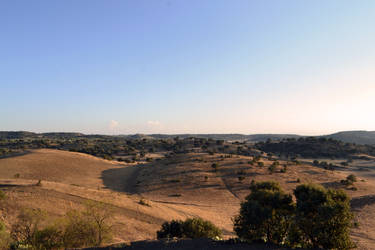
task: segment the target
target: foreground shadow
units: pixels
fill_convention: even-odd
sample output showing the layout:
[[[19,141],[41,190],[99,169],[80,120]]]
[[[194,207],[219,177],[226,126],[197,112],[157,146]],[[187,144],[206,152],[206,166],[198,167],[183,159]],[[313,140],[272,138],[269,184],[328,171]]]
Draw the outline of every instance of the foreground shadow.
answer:
[[[156,240],[131,242],[130,246],[115,246],[100,248],[86,248],[89,249],[97,249],[108,250],[123,249],[146,250],[172,249],[189,250],[193,250],[202,249],[209,250],[213,249],[218,250],[259,250],[278,249],[280,250],[285,248],[274,246],[269,244],[265,244],[255,243],[251,244],[239,242],[235,242],[230,240],[224,241],[216,241],[208,239],[182,239],[180,240],[169,240],[171,241],[163,240]]]

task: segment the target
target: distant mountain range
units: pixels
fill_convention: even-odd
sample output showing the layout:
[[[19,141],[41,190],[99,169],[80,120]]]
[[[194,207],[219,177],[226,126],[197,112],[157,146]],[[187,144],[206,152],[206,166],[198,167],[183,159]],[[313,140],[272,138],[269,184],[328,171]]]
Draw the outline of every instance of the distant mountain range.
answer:
[[[297,139],[301,137],[308,137],[306,136],[291,134],[253,134],[249,135],[241,134],[176,134],[172,135],[164,134],[151,134],[147,135],[143,134],[125,135],[110,136],[108,135],[86,135],[82,133],[62,133],[58,132],[52,133],[36,133],[24,131],[0,131],[0,139],[11,139],[34,138],[70,138],[74,137],[91,138],[95,138],[102,137],[100,138],[119,137],[129,139],[165,139],[178,137],[181,138],[187,138],[192,137],[209,139],[233,141],[245,141],[254,142],[265,141],[269,139],[274,140],[279,140],[291,138]],[[321,137],[330,138],[350,143],[362,144],[375,145],[375,131],[344,131],[328,135],[316,136],[314,137]]]

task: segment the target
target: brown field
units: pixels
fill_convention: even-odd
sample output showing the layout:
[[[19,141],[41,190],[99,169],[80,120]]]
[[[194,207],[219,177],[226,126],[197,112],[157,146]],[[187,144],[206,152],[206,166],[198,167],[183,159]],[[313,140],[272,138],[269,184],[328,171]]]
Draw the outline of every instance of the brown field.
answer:
[[[362,180],[356,183],[357,191],[345,190],[353,199],[353,208],[360,227],[353,229],[352,236],[357,243],[360,249],[375,249],[375,176],[371,169],[375,162],[354,162],[355,167],[348,167],[342,170],[329,171],[309,164],[307,160],[301,166],[281,161],[275,173],[269,174],[268,167],[271,162],[264,159],[265,167],[252,166],[248,162],[251,157],[235,156],[223,159],[220,154],[213,155],[193,153],[136,165],[104,160],[85,154],[43,149],[33,151],[24,155],[0,159],[0,186],[6,191],[8,198],[6,203],[2,205],[3,217],[9,225],[22,207],[40,208],[46,211],[53,217],[58,217],[72,208],[80,208],[85,200],[103,201],[112,206],[115,212],[114,225],[114,242],[126,242],[140,240],[155,239],[157,231],[162,223],[167,220],[197,216],[210,220],[223,229],[226,238],[233,236],[231,218],[238,213],[240,203],[249,192],[249,185],[251,181],[273,180],[279,182],[287,192],[291,192],[298,185],[297,178],[303,183],[319,183],[327,187],[345,188],[338,182],[352,172]],[[138,204],[140,199],[145,199],[151,206],[146,206]],[[284,164],[288,165],[287,173],[281,173],[280,170]],[[219,166],[217,172],[210,166],[216,162]],[[38,180],[42,180],[42,186],[34,186]],[[366,170],[361,172],[361,163]],[[243,180],[238,179],[239,175],[244,176]],[[17,173],[20,178],[14,178]]]

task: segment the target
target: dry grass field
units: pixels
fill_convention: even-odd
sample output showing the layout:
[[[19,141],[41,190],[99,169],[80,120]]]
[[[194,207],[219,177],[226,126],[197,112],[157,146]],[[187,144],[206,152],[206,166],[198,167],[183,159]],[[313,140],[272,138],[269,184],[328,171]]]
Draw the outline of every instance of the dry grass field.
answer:
[[[135,164],[128,164],[105,160],[84,154],[63,151],[42,149],[33,151],[24,155],[0,159],[0,185],[9,198],[2,206],[2,215],[9,226],[22,207],[42,208],[52,217],[59,217],[72,208],[80,208],[86,200],[104,201],[114,209],[114,243],[140,240],[155,239],[157,231],[162,223],[167,220],[198,216],[213,222],[222,229],[226,238],[233,236],[231,219],[238,213],[241,201],[249,192],[249,185],[252,180],[258,181],[271,180],[279,182],[287,192],[292,192],[295,187],[301,183],[319,183],[326,187],[346,188],[339,182],[352,172],[360,178],[355,185],[358,191],[346,190],[353,199],[353,208],[360,227],[353,229],[352,236],[357,243],[360,249],[375,249],[375,176],[372,167],[375,163],[370,161],[353,163],[356,167],[348,167],[342,170],[332,171],[313,166],[306,160],[300,165],[279,160],[280,164],[272,174],[267,168],[272,162],[262,158],[263,167],[249,164],[251,157],[237,156],[226,158],[220,154],[211,155],[195,153],[178,155],[172,158],[163,158],[149,163]],[[150,206],[139,204],[140,199],[144,199]],[[280,170],[287,164],[287,170],[284,174]],[[43,181],[41,186],[35,186],[39,179]],[[215,162],[218,166],[215,170],[212,166]],[[361,172],[361,163],[366,170]]]

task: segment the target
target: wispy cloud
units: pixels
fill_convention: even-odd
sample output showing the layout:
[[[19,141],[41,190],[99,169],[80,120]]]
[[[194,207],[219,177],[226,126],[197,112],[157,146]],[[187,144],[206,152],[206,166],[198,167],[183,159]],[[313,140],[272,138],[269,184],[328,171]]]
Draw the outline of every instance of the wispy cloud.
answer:
[[[159,121],[147,121],[147,123],[148,125],[153,127],[157,127],[161,126],[161,122]]]
[[[114,120],[111,120],[109,124],[109,128],[112,130],[118,127],[119,126],[119,122]]]

